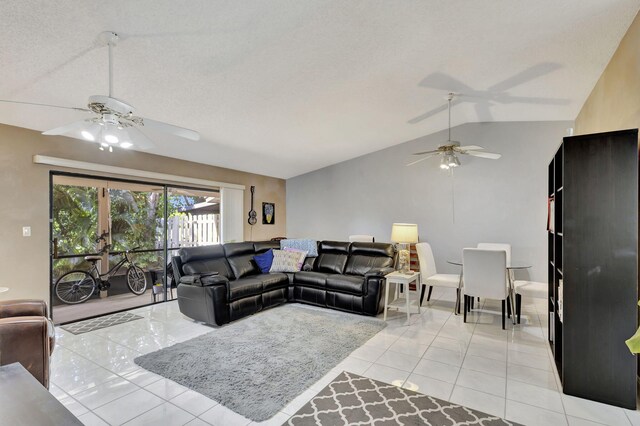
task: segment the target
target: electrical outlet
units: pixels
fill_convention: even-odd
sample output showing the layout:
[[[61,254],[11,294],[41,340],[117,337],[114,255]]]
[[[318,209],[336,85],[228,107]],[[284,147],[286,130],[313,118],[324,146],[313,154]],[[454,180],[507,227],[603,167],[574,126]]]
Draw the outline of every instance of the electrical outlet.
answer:
[[[30,237],[31,235],[31,227],[29,226],[24,226],[22,229],[22,233],[23,237]]]

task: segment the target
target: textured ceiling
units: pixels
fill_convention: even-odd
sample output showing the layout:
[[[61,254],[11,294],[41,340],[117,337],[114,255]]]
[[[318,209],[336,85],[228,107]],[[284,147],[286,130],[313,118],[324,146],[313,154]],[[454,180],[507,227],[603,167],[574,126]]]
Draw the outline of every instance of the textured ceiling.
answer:
[[[449,89],[470,95],[453,108],[453,125],[479,121],[573,120],[640,7],[640,0],[416,0],[320,1],[298,0],[243,1],[75,1],[3,0],[0,4],[0,98],[83,107],[91,94],[107,94],[107,49],[94,44],[98,32],[112,29],[122,37],[115,51],[114,95],[137,107],[138,114],[200,131],[202,139],[196,142],[149,133],[158,145],[151,153],[286,178],[396,144],[446,128],[446,112],[428,113],[446,102],[442,98]],[[0,104],[0,122],[43,131],[84,117],[80,112]],[[535,103],[523,103],[521,97],[536,97]]]

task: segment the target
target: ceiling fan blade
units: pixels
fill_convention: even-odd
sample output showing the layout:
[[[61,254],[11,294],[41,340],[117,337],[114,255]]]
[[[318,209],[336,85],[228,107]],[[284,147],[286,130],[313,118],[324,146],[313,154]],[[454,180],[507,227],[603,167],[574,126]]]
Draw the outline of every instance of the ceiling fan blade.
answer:
[[[468,145],[470,146],[460,146],[456,148],[455,149],[455,150],[460,151],[467,151],[480,150],[484,150],[484,148],[480,146]]]
[[[440,155],[437,153],[433,154],[426,155],[425,157],[424,157],[406,164],[406,166],[411,166],[418,163],[426,160],[435,156]]]
[[[468,151],[464,153],[464,154],[473,156],[478,157],[490,159],[497,159],[501,158],[501,154],[486,152]]]
[[[196,141],[200,140],[200,134],[193,130],[188,129],[173,125],[163,122],[153,120],[146,118],[142,118],[142,125],[147,128],[175,135],[184,138]]]
[[[88,122],[86,120],[82,120],[71,123],[52,129],[42,132],[43,135],[62,135],[74,131],[82,130],[88,126]]]
[[[131,140],[129,141],[132,145],[132,148],[138,150],[147,150],[155,148],[156,144],[143,132],[141,128],[134,126],[127,128],[127,131]]]
[[[9,103],[26,105],[37,106],[56,108],[63,109],[74,110],[86,112],[91,112],[90,110],[85,108],[71,107],[61,106],[57,105],[45,104],[29,102],[18,101],[8,100],[0,100],[0,102],[5,103]]]
[[[529,81],[547,74],[561,68],[561,64],[555,63],[545,62],[530,67],[506,79],[501,82],[489,87],[488,92],[502,92],[525,83]]]
[[[420,155],[431,154],[438,153],[441,151],[437,150],[430,150],[432,151],[428,151],[422,152],[414,153],[411,155]]]

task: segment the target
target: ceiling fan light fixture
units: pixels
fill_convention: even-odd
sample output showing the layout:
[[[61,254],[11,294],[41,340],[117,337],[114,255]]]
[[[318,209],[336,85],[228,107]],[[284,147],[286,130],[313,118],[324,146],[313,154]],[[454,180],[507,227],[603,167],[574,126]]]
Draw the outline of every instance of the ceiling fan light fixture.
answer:
[[[460,166],[460,162],[456,155],[455,154],[451,154],[444,158],[447,158],[447,165],[451,168]]]
[[[82,130],[84,131],[81,131],[81,134],[84,139],[90,141],[95,141],[95,137],[93,134],[86,130]]]
[[[448,170],[450,167],[447,160],[446,156],[441,159],[440,168],[444,170]]]
[[[119,142],[119,141],[118,137],[112,134],[107,134],[105,135],[104,136],[104,141],[111,144],[115,144]]]

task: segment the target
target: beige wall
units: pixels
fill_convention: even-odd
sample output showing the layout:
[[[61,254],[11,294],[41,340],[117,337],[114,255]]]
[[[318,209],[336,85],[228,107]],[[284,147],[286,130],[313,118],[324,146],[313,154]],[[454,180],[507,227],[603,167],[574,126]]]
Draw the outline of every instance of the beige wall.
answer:
[[[93,144],[62,137],[43,136],[39,132],[0,124],[0,270],[3,271],[0,286],[9,287],[11,291],[0,294],[0,300],[19,298],[37,298],[49,301],[49,224],[49,172],[53,167],[33,164],[32,156],[37,154],[195,178],[245,185],[245,216],[250,208],[250,185],[256,185],[255,207],[258,212],[258,223],[253,227],[252,240],[262,240],[285,235],[285,180],[132,151],[118,150],[112,153],[101,152]],[[263,201],[276,203],[276,224],[262,226],[260,209]],[[32,237],[22,237],[22,226],[32,226]],[[58,170],[105,176],[109,175],[69,169],[54,168]],[[245,221],[245,239],[250,239],[251,226]]]
[[[580,111],[575,123],[577,134],[584,134],[640,127],[640,14],[637,15],[590,95]]]

